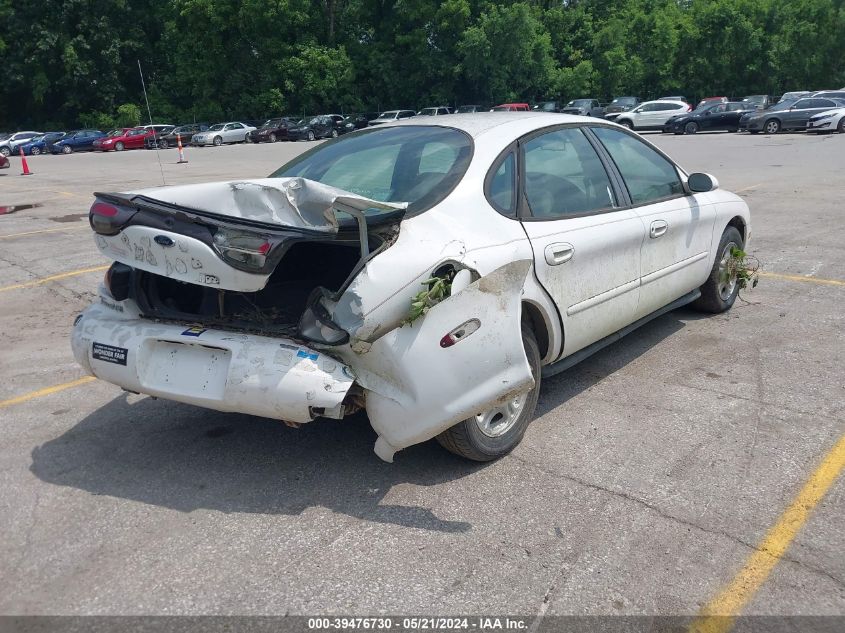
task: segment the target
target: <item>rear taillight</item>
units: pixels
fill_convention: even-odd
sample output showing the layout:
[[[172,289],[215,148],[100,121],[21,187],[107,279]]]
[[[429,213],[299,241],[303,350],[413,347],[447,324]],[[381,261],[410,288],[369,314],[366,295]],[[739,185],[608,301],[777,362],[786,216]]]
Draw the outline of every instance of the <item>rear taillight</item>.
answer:
[[[116,235],[136,212],[135,210],[110,204],[102,201],[95,201],[89,211],[89,222],[93,230],[97,233],[103,235]]]
[[[688,105],[686,111],[689,112],[693,110],[692,106],[690,105]]]
[[[267,236],[225,228],[220,228],[215,233],[213,239],[214,247],[224,259],[241,267],[259,270],[265,266],[268,254],[272,247],[272,243]]]

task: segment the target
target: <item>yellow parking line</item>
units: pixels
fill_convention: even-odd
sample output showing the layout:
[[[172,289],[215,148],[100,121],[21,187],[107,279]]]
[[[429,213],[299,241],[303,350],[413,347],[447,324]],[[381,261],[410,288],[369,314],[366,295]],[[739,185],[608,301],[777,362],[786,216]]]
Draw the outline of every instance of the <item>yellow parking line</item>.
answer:
[[[74,276],[92,272],[103,271],[110,267],[107,265],[99,266],[62,273],[27,282],[1,287],[0,292],[27,288]]]
[[[92,376],[87,376],[82,378],[65,383],[41,389],[19,396],[9,399],[0,401],[0,408],[19,404],[30,400],[62,391],[94,381],[96,378]]]
[[[72,225],[70,226],[30,231],[10,234],[0,235],[0,239],[6,239],[19,237],[38,234],[65,231],[77,229],[90,228],[88,223],[77,225]]]
[[[807,282],[825,285],[845,286],[845,281],[839,280],[827,279],[797,275],[792,275],[762,271],[758,273],[762,277],[790,281]]]
[[[845,466],[845,436],[844,434],[827,454],[789,506],[769,531],[731,583],[717,596],[701,609],[699,616],[692,622],[689,629],[690,633],[725,633],[732,628],[734,617],[739,614],[766,580],[808,518],[812,511],[836,480]]]
[[[752,190],[760,186],[761,186],[762,183],[758,183],[750,186],[739,189],[733,191],[733,193],[739,193]]]

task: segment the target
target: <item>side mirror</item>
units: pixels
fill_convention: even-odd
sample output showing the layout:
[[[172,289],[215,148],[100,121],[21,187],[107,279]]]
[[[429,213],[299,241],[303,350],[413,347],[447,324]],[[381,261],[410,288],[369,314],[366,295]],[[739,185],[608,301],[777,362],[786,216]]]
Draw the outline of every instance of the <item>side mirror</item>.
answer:
[[[693,173],[688,176],[687,185],[690,191],[694,193],[705,192],[709,192],[718,189],[719,184],[715,177],[705,173]]]

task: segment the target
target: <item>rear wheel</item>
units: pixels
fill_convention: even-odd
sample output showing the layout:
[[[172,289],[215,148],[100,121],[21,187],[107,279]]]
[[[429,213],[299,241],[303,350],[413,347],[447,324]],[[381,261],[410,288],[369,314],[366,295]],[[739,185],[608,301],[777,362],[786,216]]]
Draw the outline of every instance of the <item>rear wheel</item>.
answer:
[[[533,417],[538,398],[541,380],[540,353],[534,332],[523,325],[522,336],[523,344],[535,383],[534,387],[529,391],[519,395],[489,410],[462,421],[438,435],[436,439],[445,448],[455,454],[474,461],[485,462],[497,459],[509,453],[518,445]]]
[[[165,150],[169,148],[169,144],[167,140],[165,139],[161,139],[158,144],[160,148]]]
[[[776,134],[781,130],[781,126],[780,122],[776,119],[771,119],[766,121],[764,125],[764,131],[768,134]]]
[[[699,128],[698,124],[695,122],[689,122],[685,125],[684,130],[685,134],[695,134],[698,132]]]
[[[0,154],[1,154],[5,157],[6,157],[10,156],[11,152],[11,150],[7,147],[4,147],[0,148]]]
[[[711,313],[720,313],[729,310],[734,303],[739,291],[739,286],[736,273],[732,272],[730,264],[732,249],[743,249],[743,240],[739,231],[733,226],[728,226],[723,233],[717,252],[717,256],[708,278],[700,288],[701,296],[692,304],[694,308]]]

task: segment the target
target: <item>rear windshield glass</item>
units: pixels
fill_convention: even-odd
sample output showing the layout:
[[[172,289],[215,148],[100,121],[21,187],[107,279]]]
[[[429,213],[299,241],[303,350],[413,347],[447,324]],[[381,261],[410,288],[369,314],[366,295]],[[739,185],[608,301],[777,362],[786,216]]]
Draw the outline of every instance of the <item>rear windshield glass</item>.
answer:
[[[303,154],[274,172],[270,177],[303,177],[382,202],[409,202],[408,214],[413,214],[427,209],[441,201],[462,178],[470,162],[473,147],[471,137],[457,129],[432,126],[409,126],[370,129],[327,142]],[[390,213],[380,209],[371,209],[366,212],[368,216]]]

